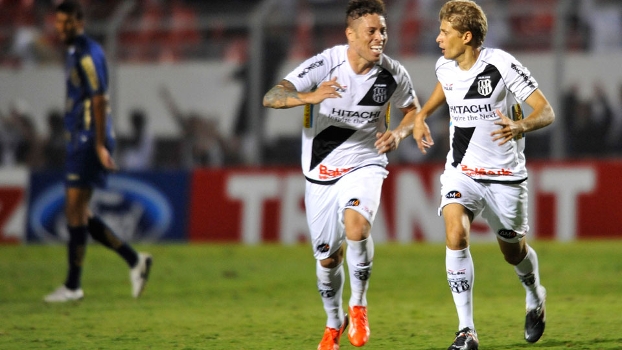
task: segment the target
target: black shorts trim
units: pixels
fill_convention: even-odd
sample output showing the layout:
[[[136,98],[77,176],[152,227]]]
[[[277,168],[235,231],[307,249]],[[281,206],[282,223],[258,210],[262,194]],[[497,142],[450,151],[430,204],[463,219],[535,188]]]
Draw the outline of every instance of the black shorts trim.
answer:
[[[529,178],[525,177],[527,178],[517,180],[509,181],[494,180],[488,179],[472,179],[475,181],[479,183],[487,183],[506,184],[519,184],[527,180]]]

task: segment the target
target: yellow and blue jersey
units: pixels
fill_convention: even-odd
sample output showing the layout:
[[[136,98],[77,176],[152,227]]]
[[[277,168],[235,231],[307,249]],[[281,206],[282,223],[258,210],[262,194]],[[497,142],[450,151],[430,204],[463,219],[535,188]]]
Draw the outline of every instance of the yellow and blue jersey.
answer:
[[[99,95],[106,96],[108,91],[108,70],[104,52],[99,44],[85,35],[79,35],[68,49],[65,61],[66,98],[64,123],[68,141],[67,146],[66,183],[70,186],[105,186],[106,172],[100,163],[94,148],[95,129],[96,131],[93,101],[93,97]],[[106,146],[112,154],[114,147],[114,140],[109,107],[106,107]]]

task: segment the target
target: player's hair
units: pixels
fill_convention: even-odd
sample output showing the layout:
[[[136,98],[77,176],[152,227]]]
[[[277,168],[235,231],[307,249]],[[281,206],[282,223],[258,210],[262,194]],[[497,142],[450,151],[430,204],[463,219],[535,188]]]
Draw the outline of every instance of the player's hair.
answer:
[[[71,16],[75,16],[76,19],[83,20],[84,14],[82,7],[78,1],[70,0],[66,0],[56,6],[56,12],[64,13]]]
[[[470,30],[473,38],[471,42],[472,46],[477,48],[482,46],[488,29],[487,20],[485,13],[479,5],[470,0],[451,0],[443,5],[438,16],[440,21],[445,20],[449,22],[453,28],[460,32],[462,34]]]
[[[347,7],[346,14],[346,25],[350,26],[353,21],[363,16],[370,14],[377,14],[386,17],[385,6],[383,0],[350,0]]]

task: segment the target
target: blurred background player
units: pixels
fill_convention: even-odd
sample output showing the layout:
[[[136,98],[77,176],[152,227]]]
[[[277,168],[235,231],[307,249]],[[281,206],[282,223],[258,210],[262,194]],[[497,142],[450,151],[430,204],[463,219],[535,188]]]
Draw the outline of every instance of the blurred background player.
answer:
[[[104,222],[90,211],[89,204],[94,187],[105,187],[108,172],[116,170],[117,167],[111,155],[114,147],[114,142],[107,98],[108,74],[104,53],[99,45],[84,34],[83,10],[78,2],[66,1],[56,7],[55,27],[60,39],[67,47],[65,70],[67,93],[65,120],[65,126],[68,137],[66,160],[66,195],[65,212],[69,231],[68,254],[69,269],[67,278],[64,284],[43,299],[47,302],[63,302],[82,299],[84,295],[81,285],[81,276],[88,235],[119,254],[129,265],[133,297],[139,297],[144,287],[151,267],[152,259],[149,254],[137,253],[126,243],[120,240]]]
[[[264,95],[264,106],[272,108],[287,108],[305,106],[301,162],[306,181],[305,200],[306,212],[316,264],[317,283],[327,316],[325,333],[317,349],[339,349],[340,337],[349,323],[348,337],[353,346],[363,346],[369,340],[370,330],[367,315],[367,294],[374,256],[374,246],[370,231],[379,206],[382,184],[388,173],[385,168],[388,162],[385,152],[396,149],[398,137],[387,131],[390,101],[405,114],[418,109],[419,105],[409,75],[403,66],[383,53],[387,40],[387,29],[384,3],[380,0],[350,0],[346,12],[346,29],[347,45],[338,45],[306,60]],[[349,318],[343,312],[342,297],[345,277],[343,265],[344,249],[350,280]],[[318,115],[313,115],[313,107],[319,103]]]

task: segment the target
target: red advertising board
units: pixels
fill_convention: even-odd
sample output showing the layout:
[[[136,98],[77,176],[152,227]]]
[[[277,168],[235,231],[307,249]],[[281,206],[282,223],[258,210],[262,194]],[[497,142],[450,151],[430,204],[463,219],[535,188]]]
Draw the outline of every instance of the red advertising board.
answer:
[[[0,244],[15,243],[22,242],[24,235],[25,205],[25,199],[27,191],[28,173],[26,168],[8,168],[0,169]]]
[[[262,242],[278,242],[288,244],[307,240],[307,231],[303,202],[305,181],[298,167],[281,168],[200,170],[195,171],[192,177],[189,220],[189,239],[193,241],[227,241],[254,244]],[[533,161],[529,163],[530,176],[528,182],[530,193],[529,211],[531,236],[538,239],[553,239],[563,241],[598,238],[622,238],[622,215],[617,215],[622,207],[618,202],[622,194],[622,183],[616,180],[622,178],[622,160],[575,162],[541,162]],[[389,168],[390,173],[384,184],[382,202],[372,231],[376,242],[390,241],[405,242],[421,241],[444,242],[444,227],[441,219],[437,214],[439,199],[439,176],[442,171],[442,164],[427,165],[393,166]],[[482,219],[478,217],[472,226],[472,240],[494,240],[494,235],[490,232]]]

